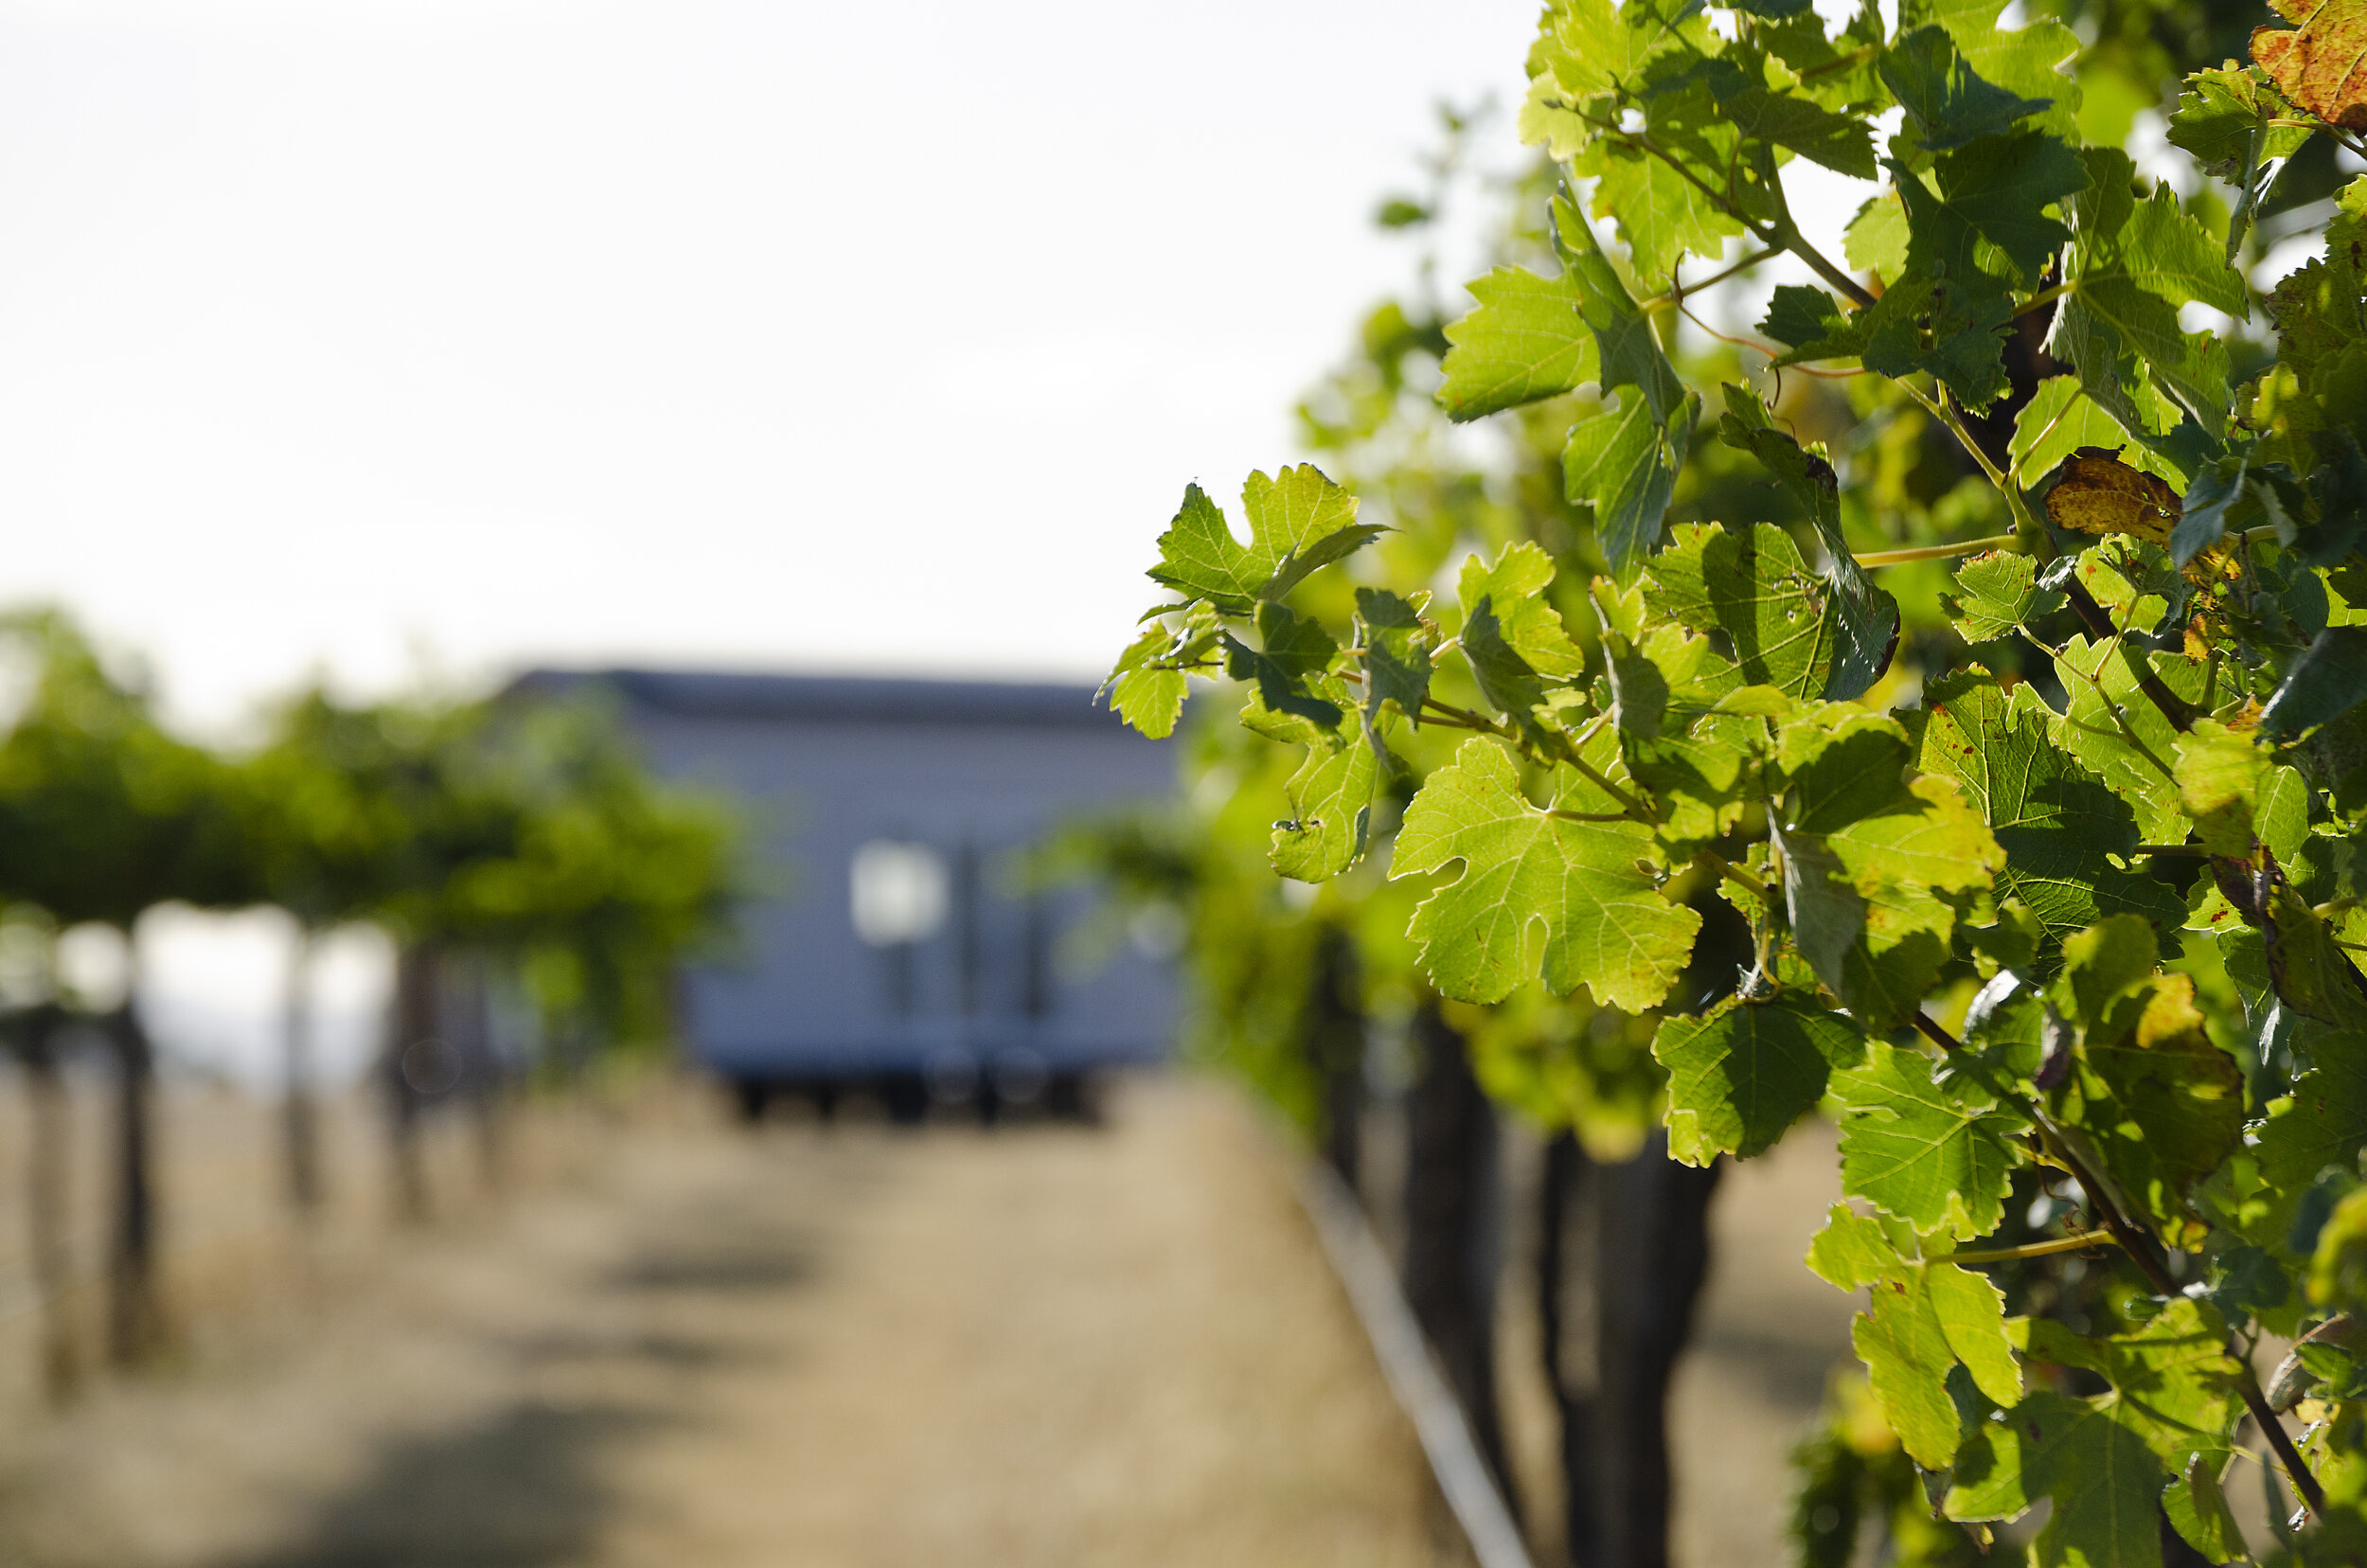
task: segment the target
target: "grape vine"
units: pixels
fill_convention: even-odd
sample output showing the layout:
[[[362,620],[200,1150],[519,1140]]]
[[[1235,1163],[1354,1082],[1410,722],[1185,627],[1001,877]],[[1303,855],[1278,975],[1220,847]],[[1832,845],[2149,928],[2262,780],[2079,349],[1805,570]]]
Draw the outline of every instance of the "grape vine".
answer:
[[[2330,202],[2323,253],[2257,297],[2237,262],[2281,169],[2327,147],[2367,151],[2367,0],[2287,0],[2244,63],[2190,75],[2168,137],[2226,190],[2182,199],[2116,147],[2084,143],[2069,28],[1999,26],[1995,0],[1903,0],[1895,30],[1871,4],[1833,32],[1800,0],[1551,0],[1532,51],[1521,131],[1559,167],[1551,275],[1506,265],[1469,285],[1476,308],[1447,330],[1438,402],[1457,421],[1573,402],[1562,480],[1593,534],[1565,549],[1511,542],[1445,573],[1311,465],[1249,477],[1239,536],[1214,498],[1190,487],[1149,574],[1167,593],[1111,677],[1112,703],[1142,730],[1171,732],[1195,675],[1237,682],[1249,730],[1305,751],[1271,841],[1275,871],[1321,882],[1374,854],[1430,887],[1408,928],[1431,985],[1456,1002],[1500,1004],[1532,982],[1657,1023],[1671,1153],[1694,1165],[1762,1152],[1820,1106],[1837,1117],[1843,1192],[1806,1261],[1835,1287],[1871,1292],[1854,1336],[1880,1417],[1913,1464],[1931,1514],[1983,1546],[2050,1500],[2030,1549],[2043,1564],[2159,1565],[2162,1524],[2213,1562],[2254,1559],[2222,1489],[2239,1463],[2291,1489],[2265,1561],[2367,1561],[2367,178]],[[1883,519],[1842,477],[1862,455],[1806,443],[1738,372],[1703,377],[1671,347],[1700,294],[1782,264],[1817,280],[1777,285],[1758,330],[1771,370],[1843,379],[1859,408],[1915,415],[1948,435],[1991,490],[2002,532],[1860,548]],[[2034,1258],[2111,1249],[2143,1284],[2103,1325],[2009,1311],[2001,1278]],[[1803,236],[1782,177],[1797,158],[1878,185],[1834,259]],[[1672,520],[1683,475],[1716,444],[1765,472],[1768,516],[1715,523]],[[1747,921],[1752,957],[1721,1001],[1686,1012],[1670,995],[1697,957],[1708,895]],[[1879,574],[1958,561],[1942,603],[1954,656],[1901,668],[1902,605]],[[2048,1235],[2008,1209],[2032,1185],[2057,1197]],[[2249,363],[2247,331],[2187,330],[2209,314],[2268,330]],[[2265,1340],[2299,1342],[2264,1378]]]

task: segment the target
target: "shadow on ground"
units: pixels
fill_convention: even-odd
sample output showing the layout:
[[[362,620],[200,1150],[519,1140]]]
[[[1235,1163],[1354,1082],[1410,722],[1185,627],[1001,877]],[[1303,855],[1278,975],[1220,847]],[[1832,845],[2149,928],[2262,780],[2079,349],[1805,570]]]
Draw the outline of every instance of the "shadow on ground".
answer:
[[[650,1411],[627,1407],[567,1409],[518,1406],[473,1429],[396,1446],[361,1486],[324,1508],[301,1540],[265,1557],[250,1559],[247,1568],[552,1568],[583,1560],[610,1523],[617,1501],[597,1476],[602,1452],[662,1428],[667,1418]]]
[[[697,1419],[692,1391],[679,1378],[748,1362],[752,1348],[717,1338],[646,1331],[616,1334],[561,1329],[502,1339],[498,1347],[522,1369],[593,1369],[634,1378],[656,1372],[667,1394],[654,1399],[522,1400],[472,1426],[390,1444],[361,1482],[320,1507],[293,1541],[235,1568],[557,1568],[584,1561],[612,1528],[625,1501],[612,1478],[624,1450]],[[709,1213],[630,1253],[587,1289],[594,1297],[748,1297],[793,1292],[815,1278],[814,1258],[799,1243],[760,1224],[742,1229],[736,1215]]]

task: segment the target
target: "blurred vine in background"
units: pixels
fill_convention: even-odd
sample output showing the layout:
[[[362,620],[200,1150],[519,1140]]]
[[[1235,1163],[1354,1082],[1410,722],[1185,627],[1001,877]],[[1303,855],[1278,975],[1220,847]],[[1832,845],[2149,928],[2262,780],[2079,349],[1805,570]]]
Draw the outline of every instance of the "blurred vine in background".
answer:
[[[325,1200],[308,972],[319,937],[359,922],[385,929],[401,951],[393,1025],[375,1076],[385,1094],[405,1208],[425,1211],[415,1135],[427,1104],[418,1055],[432,1042],[442,1089],[476,1109],[492,1175],[502,1099],[523,1074],[572,1079],[595,1058],[660,1048],[673,1037],[672,973],[681,957],[724,941],[740,887],[735,817],[721,802],[654,779],[610,712],[596,702],[511,699],[347,704],[315,688],[282,705],[264,744],[245,754],[222,754],[171,736],[156,720],[140,672],[117,670],[62,612],[40,609],[0,618],[0,633],[21,699],[0,737],[0,974],[7,994],[0,1037],[26,1071],[30,1113],[27,1196],[32,1271],[44,1311],[44,1375],[53,1399],[72,1394],[91,1361],[67,1300],[74,1283],[65,1203],[71,1124],[62,1069],[77,1033],[102,1042],[113,1071],[106,1353],[124,1365],[153,1359],[176,1339],[159,1272],[163,1214],[154,1147],[156,1053],[141,1010],[136,928],[147,912],[169,902],[220,911],[276,905],[297,927],[284,1025],[285,1154],[291,1201],[308,1218]],[[132,971],[110,995],[78,994],[58,955],[76,930],[112,929]],[[498,1047],[490,1015],[496,988],[520,997],[534,1027],[529,1059]]]

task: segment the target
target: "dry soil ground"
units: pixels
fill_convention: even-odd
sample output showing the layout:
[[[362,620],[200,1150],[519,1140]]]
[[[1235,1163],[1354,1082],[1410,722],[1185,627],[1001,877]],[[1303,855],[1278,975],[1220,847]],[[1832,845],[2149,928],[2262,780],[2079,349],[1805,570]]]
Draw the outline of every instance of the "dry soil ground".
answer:
[[[0,1434],[0,1563],[62,1568],[558,1568],[561,1565],[907,1565],[1427,1564],[1459,1560],[1411,1438],[1290,1194],[1287,1167],[1249,1112],[1210,1084],[1168,1081],[1133,1086],[1106,1128],[779,1128],[742,1137],[698,1117],[618,1131],[578,1178],[516,1195],[498,1211],[388,1245],[240,1334],[211,1337],[172,1372],[103,1386],[70,1412]],[[1699,1565],[1773,1561],[1784,1442],[1817,1397],[1849,1306],[1801,1274],[1796,1259],[1819,1207],[1817,1150],[1742,1171],[1720,1197],[1721,1274],[1678,1398],[1685,1561]]]

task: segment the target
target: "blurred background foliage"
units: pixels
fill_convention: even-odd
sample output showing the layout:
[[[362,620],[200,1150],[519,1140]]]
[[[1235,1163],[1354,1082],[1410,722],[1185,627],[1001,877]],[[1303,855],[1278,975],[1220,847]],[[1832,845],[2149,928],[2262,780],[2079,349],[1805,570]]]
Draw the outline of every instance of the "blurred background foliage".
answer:
[[[110,1355],[127,1364],[154,1356],[171,1336],[159,1293],[153,1094],[157,1064],[139,1003],[141,917],[168,903],[218,912],[276,905],[294,918],[281,1072],[289,1190],[299,1213],[321,1203],[311,964],[322,935],[357,922],[383,929],[400,952],[393,1024],[371,1073],[390,1094],[399,1163],[416,1143],[422,1046],[443,1054],[433,1078],[486,1117],[516,1086],[576,1077],[602,1059],[661,1051],[672,1042],[675,965],[722,939],[737,894],[736,820],[721,800],[659,783],[597,699],[531,696],[349,705],[314,687],[280,706],[261,745],[231,753],[176,739],[156,721],[141,673],[115,668],[63,612],[43,608],[0,618],[0,681],[17,701],[0,739],[0,1035],[27,1075],[32,1118],[31,1234],[44,1301],[62,1301],[70,1265],[62,1249],[68,1117],[60,1076],[76,1041],[104,1044],[112,1100],[109,1272]],[[46,1371],[53,1395],[71,1391],[80,1362],[63,1312],[53,1310]],[[117,974],[97,980],[64,960],[81,936],[112,931]],[[525,1023],[498,1041],[490,1010],[498,992]],[[429,977],[406,997],[403,973]]]

